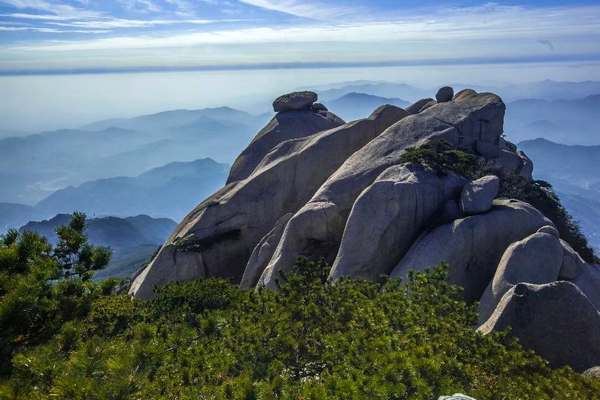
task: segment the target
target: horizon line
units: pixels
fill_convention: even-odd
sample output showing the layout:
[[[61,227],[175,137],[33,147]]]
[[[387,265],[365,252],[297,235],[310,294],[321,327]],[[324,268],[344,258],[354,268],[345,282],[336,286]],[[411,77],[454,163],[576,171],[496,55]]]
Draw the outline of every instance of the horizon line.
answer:
[[[521,57],[517,56],[497,57],[476,57],[406,60],[397,60],[357,62],[330,62],[326,61],[304,62],[284,62],[240,64],[193,65],[189,66],[147,66],[125,67],[58,68],[48,69],[12,69],[0,70],[0,76],[76,75],[95,74],[159,73],[164,72],[224,71],[263,70],[304,69],[355,68],[380,67],[438,66],[469,65],[518,64],[538,63],[581,62],[600,61],[600,52],[591,54],[564,54]]]

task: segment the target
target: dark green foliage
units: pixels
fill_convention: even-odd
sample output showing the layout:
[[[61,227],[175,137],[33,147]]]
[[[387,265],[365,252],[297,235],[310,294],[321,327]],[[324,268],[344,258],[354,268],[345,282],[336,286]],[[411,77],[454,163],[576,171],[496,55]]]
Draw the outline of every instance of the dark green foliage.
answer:
[[[411,162],[423,165],[434,170],[439,174],[446,174],[450,171],[471,178],[479,175],[483,164],[480,158],[468,152],[456,149],[444,141],[440,141],[427,144],[423,146],[408,148],[400,158],[401,162]]]
[[[528,203],[534,206],[553,222],[559,231],[562,238],[568,242],[587,262],[592,263],[600,262],[599,258],[594,254],[594,250],[589,246],[587,240],[577,224],[561,204],[559,199],[548,182],[540,181],[530,181],[520,176],[502,176],[499,197],[514,198]],[[431,143],[420,147],[409,148],[401,158],[402,162],[414,162],[435,170],[439,174],[445,174],[452,172],[462,175],[470,179],[476,179],[489,174],[496,174],[487,167],[484,159],[468,152],[455,149],[444,141]]]
[[[77,214],[69,227],[61,228],[61,247],[54,250],[45,238],[31,232],[18,233],[10,230],[0,241],[0,375],[8,373],[11,369],[10,361],[15,352],[45,342],[60,330],[65,322],[85,317],[89,312],[95,293],[106,289],[87,282],[87,267],[99,268],[105,265],[110,254],[106,255],[106,250],[90,246],[82,232],[85,225],[85,215]],[[65,268],[71,270],[75,266],[79,274],[65,274]]]
[[[294,274],[287,275],[277,293],[269,290],[246,291],[220,280],[200,280],[170,285],[159,290],[153,301],[137,302],[126,296],[107,295],[98,290],[90,290],[91,302],[86,315],[77,320],[65,321],[54,335],[44,342],[24,347],[13,356],[11,371],[0,384],[0,398],[129,399],[434,399],[441,394],[465,392],[481,400],[502,399],[600,399],[600,385],[580,376],[569,369],[551,370],[547,364],[504,334],[481,336],[472,329],[476,318],[475,306],[462,303],[460,290],[448,284],[444,268],[412,276],[408,286],[394,280],[378,283],[346,280],[332,284],[324,282],[329,268],[325,263],[300,260]]]
[[[104,268],[110,261],[111,253],[108,248],[93,246],[88,243],[87,237],[84,232],[86,223],[86,215],[75,211],[69,224],[56,229],[59,240],[54,251],[54,256],[58,261],[66,276],[76,275],[88,280],[91,276],[91,271],[95,271]]]

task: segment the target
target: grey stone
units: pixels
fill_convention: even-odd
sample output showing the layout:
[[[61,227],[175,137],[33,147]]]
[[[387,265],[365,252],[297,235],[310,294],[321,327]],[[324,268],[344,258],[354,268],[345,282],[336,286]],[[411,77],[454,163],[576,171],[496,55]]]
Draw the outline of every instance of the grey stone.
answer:
[[[573,281],[587,297],[593,306],[600,311],[600,266],[590,264],[586,264],[581,270],[577,277]]]
[[[328,111],[328,109],[324,104],[320,103],[313,103],[310,108],[314,112],[324,112]]]
[[[449,198],[456,198],[467,180],[454,174],[440,176],[435,172],[417,164],[403,164],[388,168],[366,189],[361,193],[352,207],[330,275],[330,280],[346,277],[378,280],[381,275],[389,274],[424,227],[432,222],[433,217],[439,212]]]
[[[559,276],[560,279],[572,281],[576,279],[583,271],[587,266],[585,262],[579,254],[565,241],[561,239],[561,243],[563,247],[563,260]]]
[[[477,94],[478,93],[474,90],[470,89],[463,89],[455,94],[453,99],[454,101],[459,100],[461,100],[468,97],[476,96]]]
[[[316,93],[311,91],[302,91],[300,92],[294,92],[283,95],[277,98],[273,103],[273,108],[275,112],[299,111],[304,110],[308,110],[313,103],[316,102],[318,97]]]
[[[417,114],[422,110],[424,106],[432,102],[435,103],[435,100],[431,98],[425,98],[419,100],[412,104],[407,107],[406,110],[409,114]]]
[[[582,375],[585,377],[593,379],[599,379],[600,381],[600,366],[596,366],[588,369],[583,372]]]
[[[445,87],[440,88],[436,94],[436,99],[438,103],[448,102],[453,100],[454,95],[454,91],[452,87],[445,86]]]
[[[503,295],[517,283],[524,283],[543,284],[557,281],[563,258],[563,248],[557,236],[551,231],[556,229],[551,226],[544,226],[535,233],[510,245],[504,253],[499,263],[493,279],[486,289],[480,301],[479,308],[479,320],[480,324],[484,322],[490,317]]]
[[[273,227],[278,219],[287,213],[294,212],[309,200],[311,196],[326,179],[352,154],[376,137],[388,126],[407,115],[406,111],[393,106],[388,106],[369,118],[352,122],[308,137],[289,140],[279,144],[264,157],[249,177],[229,184],[196,207],[179,225],[174,233],[166,242],[158,254],[139,276],[133,281],[129,293],[142,298],[152,297],[154,286],[174,281],[202,277],[218,277],[240,282],[247,263],[255,246]]]
[[[246,266],[239,286],[246,289],[255,287],[274,251],[280,239],[286,224],[292,216],[292,213],[287,213],[278,220],[273,227],[258,243],[255,247],[250,257]]]
[[[549,362],[554,369],[568,365],[579,373],[600,364],[600,315],[587,298],[575,284],[565,281],[559,281],[542,285],[522,283],[517,284],[504,295],[493,314],[478,330],[485,335],[495,331],[502,331],[510,327],[512,335],[516,337],[523,346],[534,351]]]
[[[560,238],[560,235],[557,229],[553,226],[552,226],[549,225],[541,227],[538,231],[538,233],[545,233],[553,236],[558,239]]]
[[[449,223],[455,220],[463,217],[459,204],[456,200],[451,199],[446,202],[440,214],[439,220],[439,224]]]
[[[255,137],[252,141],[241,153],[234,162],[227,180],[228,184],[233,182],[242,180],[250,176],[262,159],[279,144],[288,140],[310,136],[316,133],[337,127],[344,124],[343,120],[331,113],[318,113],[310,111],[297,111],[292,112],[277,114],[270,121]]]
[[[441,396],[437,399],[440,400],[475,400],[477,399],[461,394],[453,394],[455,395],[447,396]]]
[[[510,244],[534,233],[541,227],[553,224],[531,205],[517,200],[495,200],[493,208],[488,213],[467,217],[433,229],[416,241],[392,272],[391,277],[406,279],[412,270],[421,272],[445,262],[449,265],[448,277],[450,282],[463,287],[466,301],[479,300],[495,273],[503,253]]]
[[[348,216],[357,197],[388,167],[402,163],[402,156],[408,147],[416,147],[435,141],[442,140],[458,148],[471,148],[478,139],[493,143],[497,142],[503,131],[503,121],[505,106],[497,95],[485,94],[467,98],[463,100],[439,104],[421,113],[408,116],[390,127],[346,160],[335,173],[331,175],[307,203],[289,221],[276,250],[260,281],[268,286],[277,287],[275,283],[280,271],[285,271],[293,266],[298,256],[324,257],[331,264],[335,259]],[[478,121],[487,120],[486,129],[482,131]]]
[[[498,177],[492,175],[488,175],[466,184],[461,195],[460,205],[463,213],[467,215],[471,215],[483,213],[490,210],[494,199],[498,193],[500,185],[500,181]]]

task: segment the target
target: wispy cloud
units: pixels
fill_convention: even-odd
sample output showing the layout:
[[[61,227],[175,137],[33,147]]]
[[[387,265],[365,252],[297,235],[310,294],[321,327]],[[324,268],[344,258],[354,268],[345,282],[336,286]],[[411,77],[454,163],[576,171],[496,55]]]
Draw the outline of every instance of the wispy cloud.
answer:
[[[76,7],[60,2],[51,2],[43,0],[0,0],[0,4],[6,4],[16,8],[25,10],[29,9],[41,11],[53,15],[68,18],[82,18],[97,17],[101,15],[101,13],[80,7]]]
[[[18,47],[27,50],[67,51],[90,50],[161,48],[170,48],[222,44],[297,43],[355,42],[360,43],[371,42],[376,43],[398,41],[438,41],[484,39],[519,39],[537,41],[539,37],[553,38],[568,35],[588,35],[592,32],[600,32],[600,5],[576,8],[528,9],[517,7],[502,7],[449,10],[446,13],[388,21],[376,21],[333,25],[325,24],[279,27],[274,26],[178,33],[165,35],[149,35],[121,36],[83,41],[61,42],[51,42]],[[110,28],[110,21],[105,25],[93,25],[97,27]]]
[[[64,34],[73,33],[98,34],[111,32],[108,30],[88,30],[90,29],[82,30],[66,30],[50,28],[38,27],[16,26],[0,26],[0,31],[9,32],[27,31],[45,33],[66,33]]]
[[[113,28],[141,28],[165,25],[178,25],[182,24],[197,25],[204,25],[218,23],[222,23],[239,22],[243,20],[235,19],[220,19],[216,20],[210,19],[179,19],[175,20],[167,19],[161,19],[155,20],[153,19],[145,20],[123,19],[117,18],[106,18],[102,19],[96,19],[84,21],[62,22],[48,22],[52,25],[70,27],[93,28],[104,28],[108,29]]]
[[[366,11],[364,7],[355,7],[334,5],[332,1],[296,0],[241,0],[239,2],[268,10],[281,12],[286,14],[318,20],[328,19],[334,17],[342,17],[350,15],[357,15]]]

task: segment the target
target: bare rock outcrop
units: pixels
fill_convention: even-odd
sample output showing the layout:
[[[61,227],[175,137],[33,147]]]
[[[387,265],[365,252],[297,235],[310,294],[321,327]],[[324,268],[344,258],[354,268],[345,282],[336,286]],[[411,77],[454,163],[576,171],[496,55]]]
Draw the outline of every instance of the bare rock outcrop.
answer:
[[[472,148],[479,142],[498,145],[503,130],[504,104],[498,96],[488,93],[483,93],[450,102],[437,104],[418,114],[407,117],[392,126],[347,159],[339,169],[326,181],[306,204],[289,221],[272,259],[260,280],[261,284],[275,288],[279,272],[289,270],[299,256],[322,257],[332,263],[336,256],[349,213],[356,199],[362,191],[372,184],[379,174],[391,166],[402,163],[402,156],[409,147],[418,147],[436,140],[442,140],[458,148]]]
[[[588,265],[560,235],[554,224],[533,206],[522,201],[497,197],[513,193],[521,197],[522,186],[506,187],[512,182],[531,186],[533,163],[515,145],[502,138],[505,105],[497,95],[467,89],[454,94],[452,88],[441,88],[436,98],[420,100],[406,110],[388,105],[378,108],[368,118],[346,123],[327,111],[313,92],[298,92],[282,96],[273,103],[277,114],[240,155],[233,166],[227,185],[197,206],[187,215],[148,266],[134,277],[128,293],[139,298],[150,298],[156,285],[208,276],[229,279],[245,288],[264,286],[277,289],[281,273],[292,270],[298,257],[323,258],[332,265],[329,280],[344,278],[376,280],[382,275],[405,279],[411,271],[421,271],[447,262],[449,282],[462,286],[466,301],[480,301],[480,331],[486,333],[511,327],[522,343],[549,360],[554,366],[571,365],[579,371],[600,364],[600,266]]]
[[[287,140],[306,137],[322,131],[334,128],[344,124],[343,120],[331,112],[311,109],[312,102],[316,100],[316,93],[314,99],[304,107],[285,110],[288,112],[280,112],[274,116],[264,128],[259,132],[248,146],[235,160],[226,183],[238,181],[247,178],[255,169],[265,155],[279,144]],[[282,106],[277,106],[276,111],[285,108]],[[295,98],[291,97],[290,102]]]
[[[558,233],[554,227],[544,226],[535,233],[519,241],[512,243],[505,251],[499,263],[494,276],[480,300],[479,311],[479,319],[481,324],[490,317],[503,295],[516,284],[521,283],[543,284],[557,281],[563,258],[563,248],[558,237]]]
[[[374,183],[359,195],[352,208],[342,237],[339,250],[331,271],[330,278],[335,279],[346,277],[376,280],[383,274],[388,275],[424,227],[430,224],[432,220],[443,208],[449,199],[456,199],[465,183],[465,178],[452,174],[441,176],[417,164],[402,164],[390,167],[377,177]]]
[[[520,343],[544,358],[554,367],[570,366],[580,372],[600,364],[600,314],[576,285],[565,280],[541,285],[519,283],[506,293],[492,315],[478,330],[484,334],[511,328],[511,334],[519,339]]]
[[[492,175],[488,175],[466,184],[463,189],[460,200],[460,204],[462,212],[467,215],[471,215],[483,213],[488,211],[491,209],[493,200],[495,199],[498,193],[500,185],[500,181],[498,177]]]
[[[479,300],[495,273],[503,253],[510,244],[536,232],[540,227],[553,224],[531,205],[517,200],[495,200],[491,211],[457,220],[449,224],[442,225],[425,234],[415,242],[392,272],[390,277],[407,278],[410,271],[422,271],[436,266],[443,262],[447,262],[449,266],[449,281],[463,287],[465,299],[469,301]]]
[[[152,296],[154,286],[170,282],[207,276],[227,278],[239,282],[252,251],[261,238],[271,230],[278,219],[285,214],[299,209],[328,177],[352,154],[378,135],[390,125],[406,116],[406,112],[398,107],[384,106],[368,118],[351,122],[307,137],[282,142],[268,153],[248,178],[230,183],[199,205],[182,221],[154,259],[132,283],[129,292],[137,297],[147,298]]]

